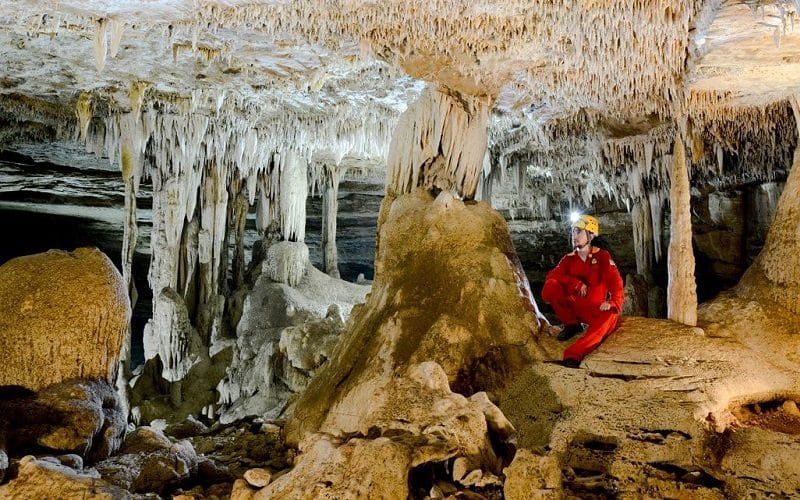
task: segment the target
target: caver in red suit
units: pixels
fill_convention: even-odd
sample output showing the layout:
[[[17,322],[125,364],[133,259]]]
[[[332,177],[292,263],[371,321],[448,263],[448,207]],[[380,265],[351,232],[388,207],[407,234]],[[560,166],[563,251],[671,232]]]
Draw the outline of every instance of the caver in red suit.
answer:
[[[623,282],[617,267],[608,251],[592,246],[586,259],[582,260],[577,250],[562,258],[557,267],[547,274],[542,293],[543,300],[552,306],[560,322],[565,325],[588,324],[587,332],[565,351],[563,357],[565,361],[572,360],[579,362],[617,328],[618,322],[624,299]],[[611,308],[605,311],[601,310],[601,306],[606,300]],[[587,285],[586,295],[581,297],[580,292],[583,284]]]

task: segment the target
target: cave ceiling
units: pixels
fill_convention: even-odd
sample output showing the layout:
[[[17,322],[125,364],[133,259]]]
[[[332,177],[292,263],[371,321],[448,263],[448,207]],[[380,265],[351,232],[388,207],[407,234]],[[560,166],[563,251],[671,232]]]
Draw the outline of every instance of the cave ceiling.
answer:
[[[312,161],[343,163],[366,176],[380,178],[397,116],[431,83],[455,92],[486,97],[494,104],[489,124],[489,147],[496,165],[519,166],[534,188],[541,179],[607,176],[605,181],[592,180],[590,193],[633,198],[625,178],[633,164],[646,170],[642,183],[658,185],[662,176],[653,158],[666,157],[678,133],[694,144],[693,162],[714,174],[726,157],[747,158],[748,168],[769,170],[784,163],[797,138],[788,99],[800,88],[800,19],[795,2],[662,0],[616,1],[601,0],[464,2],[448,0],[410,1],[376,1],[32,0],[2,0],[0,12],[0,145],[46,159],[74,163],[81,154],[73,142],[80,134],[79,101],[87,102],[93,120],[139,108],[174,116],[205,115],[234,142],[252,129],[277,144],[290,142]]]

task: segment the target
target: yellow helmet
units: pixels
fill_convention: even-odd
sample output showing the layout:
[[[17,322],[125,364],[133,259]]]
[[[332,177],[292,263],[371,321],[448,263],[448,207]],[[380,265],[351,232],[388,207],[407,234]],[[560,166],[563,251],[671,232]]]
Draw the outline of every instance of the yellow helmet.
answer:
[[[573,222],[571,227],[580,229],[584,229],[596,235],[599,235],[599,224],[598,220],[594,217],[589,215],[581,215],[577,220]]]

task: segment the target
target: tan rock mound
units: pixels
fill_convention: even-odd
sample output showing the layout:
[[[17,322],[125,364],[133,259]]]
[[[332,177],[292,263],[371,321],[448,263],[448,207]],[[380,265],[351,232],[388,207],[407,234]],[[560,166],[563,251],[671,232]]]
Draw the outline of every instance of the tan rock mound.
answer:
[[[469,394],[502,384],[509,371],[526,359],[525,343],[538,328],[535,310],[527,282],[519,268],[506,223],[502,216],[485,203],[467,204],[444,191],[435,198],[424,189],[395,198],[388,194],[382,207],[378,249],[375,261],[376,277],[365,304],[354,308],[347,328],[329,363],[312,382],[300,398],[288,427],[289,440],[299,440],[306,433],[318,430],[366,433],[373,418],[369,413],[380,404],[395,374],[415,364],[432,361],[441,366],[453,391]]]
[[[97,378],[110,380],[115,372],[131,312],[130,302],[121,276],[107,256],[94,248],[80,248],[72,252],[54,251],[13,259],[0,267],[0,357],[3,361],[0,371],[0,385],[18,385],[34,390],[69,379],[78,378]]]

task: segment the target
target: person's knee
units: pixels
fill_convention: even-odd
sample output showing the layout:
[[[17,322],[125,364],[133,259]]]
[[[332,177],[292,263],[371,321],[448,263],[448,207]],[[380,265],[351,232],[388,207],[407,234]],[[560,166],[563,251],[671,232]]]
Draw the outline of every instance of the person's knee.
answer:
[[[542,299],[547,303],[551,304],[560,300],[563,294],[560,283],[554,279],[546,280],[542,290]]]

